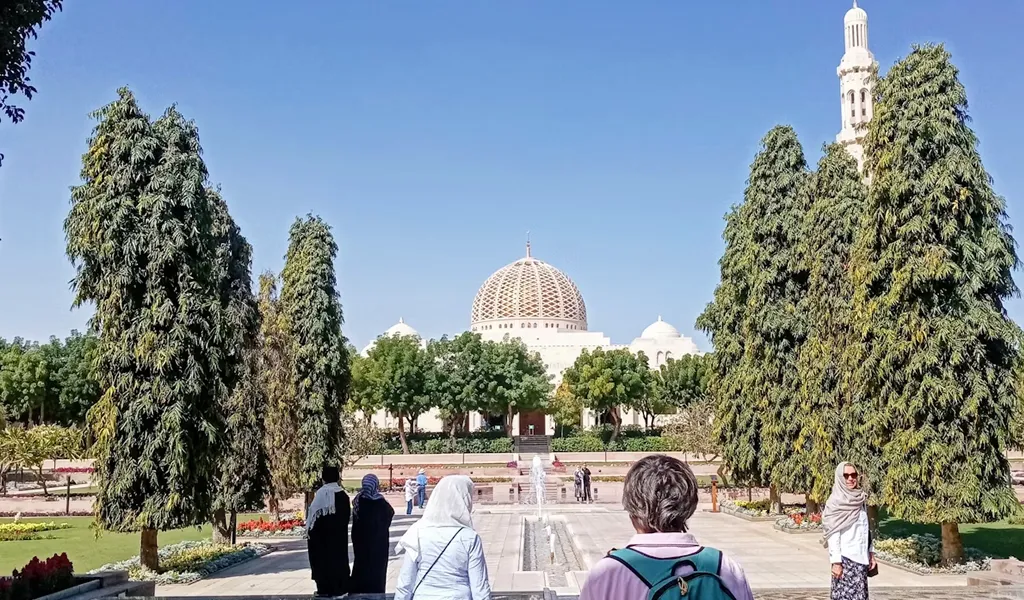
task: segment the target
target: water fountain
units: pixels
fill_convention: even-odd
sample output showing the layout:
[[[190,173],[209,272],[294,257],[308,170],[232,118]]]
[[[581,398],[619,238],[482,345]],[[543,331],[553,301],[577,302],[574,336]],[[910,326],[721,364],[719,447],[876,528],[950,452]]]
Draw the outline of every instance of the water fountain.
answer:
[[[531,490],[536,501],[538,509],[538,518],[543,519],[543,510],[545,499],[545,484],[546,474],[539,456],[534,456],[530,472],[530,476]]]

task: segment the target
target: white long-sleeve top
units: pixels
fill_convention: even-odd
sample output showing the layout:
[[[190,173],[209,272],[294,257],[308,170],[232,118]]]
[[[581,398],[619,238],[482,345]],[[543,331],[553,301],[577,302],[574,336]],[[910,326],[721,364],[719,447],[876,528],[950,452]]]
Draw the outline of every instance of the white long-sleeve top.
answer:
[[[453,526],[423,527],[419,532],[419,556],[414,560],[407,554],[400,571],[394,600],[411,600],[415,589],[415,600],[490,600],[491,592],[481,539],[474,530],[467,528],[457,528]]]
[[[832,534],[828,539],[828,548],[831,563],[842,563],[842,556],[861,565],[870,565],[870,555],[873,551],[873,542],[870,538],[869,522],[866,509],[862,509],[856,521],[846,528]]]

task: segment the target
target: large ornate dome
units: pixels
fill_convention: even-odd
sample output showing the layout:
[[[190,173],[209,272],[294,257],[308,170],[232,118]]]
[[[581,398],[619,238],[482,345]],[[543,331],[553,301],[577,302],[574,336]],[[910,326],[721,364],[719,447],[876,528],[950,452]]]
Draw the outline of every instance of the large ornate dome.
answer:
[[[585,331],[587,327],[587,317],[585,304],[582,295],[573,281],[558,269],[531,256],[530,248],[528,243],[526,256],[498,270],[487,279],[477,293],[473,303],[471,321],[473,331],[534,328]]]

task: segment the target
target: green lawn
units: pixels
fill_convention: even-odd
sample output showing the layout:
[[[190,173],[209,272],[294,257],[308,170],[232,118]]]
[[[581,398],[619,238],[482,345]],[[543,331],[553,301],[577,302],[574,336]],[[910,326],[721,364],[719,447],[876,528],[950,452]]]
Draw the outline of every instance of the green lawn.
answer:
[[[1024,556],[1024,525],[1011,525],[1004,520],[992,523],[970,524],[960,524],[960,530],[965,547],[973,547],[997,557]],[[941,539],[940,525],[934,524],[917,524],[890,518],[883,512],[880,516],[879,531],[884,536],[904,536],[929,533]]]
[[[123,560],[138,554],[140,537],[138,533],[127,534],[104,532],[97,538],[90,526],[93,522],[93,517],[67,517],[55,516],[51,518],[40,518],[22,519],[26,522],[47,522],[66,523],[73,525],[71,529],[57,530],[42,533],[54,538],[25,541],[0,541],[0,572],[9,574],[12,569],[19,569],[35,556],[42,558],[66,552],[77,573],[83,573],[107,563]],[[206,526],[201,529],[189,528],[159,533],[159,544],[163,546],[186,540],[210,539],[211,527]],[[239,515],[239,522],[253,518],[258,515]],[[0,519],[0,523],[12,522],[14,519]]]

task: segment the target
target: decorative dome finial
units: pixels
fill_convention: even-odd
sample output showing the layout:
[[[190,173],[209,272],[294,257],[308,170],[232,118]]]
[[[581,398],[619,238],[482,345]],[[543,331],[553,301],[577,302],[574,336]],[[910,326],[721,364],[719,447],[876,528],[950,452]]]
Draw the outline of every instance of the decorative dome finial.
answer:
[[[530,233],[528,230],[526,233],[526,257],[529,258],[531,257],[531,252]]]
[[[857,0],[853,0],[853,8],[858,8],[858,4]]]

